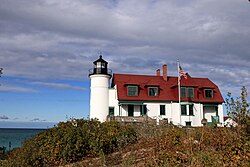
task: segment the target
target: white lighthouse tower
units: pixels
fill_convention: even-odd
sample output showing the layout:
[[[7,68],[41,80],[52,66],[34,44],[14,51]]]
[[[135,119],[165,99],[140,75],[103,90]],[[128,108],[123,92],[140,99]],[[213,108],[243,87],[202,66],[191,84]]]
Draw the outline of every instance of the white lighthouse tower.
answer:
[[[102,122],[106,121],[108,115],[109,109],[109,87],[110,79],[112,75],[112,71],[108,68],[108,62],[102,59],[102,58],[101,54],[99,59],[93,62],[94,66],[94,68],[89,70],[89,75],[91,83],[90,90],[90,119],[95,118]]]

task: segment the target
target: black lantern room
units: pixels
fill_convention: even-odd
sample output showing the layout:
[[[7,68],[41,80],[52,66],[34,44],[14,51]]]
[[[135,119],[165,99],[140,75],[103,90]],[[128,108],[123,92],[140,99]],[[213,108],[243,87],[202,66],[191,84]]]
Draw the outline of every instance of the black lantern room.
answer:
[[[102,60],[102,56],[101,54],[98,60],[97,58],[97,60],[93,62],[94,66],[94,67],[92,70],[91,68],[89,72],[89,76],[92,75],[98,74],[111,75],[111,73],[112,73],[110,69],[108,69],[108,62],[106,62],[103,58]]]

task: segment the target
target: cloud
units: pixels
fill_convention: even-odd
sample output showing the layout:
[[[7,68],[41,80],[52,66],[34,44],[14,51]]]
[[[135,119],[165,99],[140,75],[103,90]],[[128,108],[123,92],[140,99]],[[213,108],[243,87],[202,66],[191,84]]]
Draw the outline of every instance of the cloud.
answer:
[[[249,76],[250,51],[249,47],[250,39],[250,23],[249,16],[250,6],[247,1],[224,0],[218,1],[214,0],[164,1],[160,1],[109,0],[103,1],[95,0],[73,1],[67,0],[55,1],[51,0],[43,1],[12,1],[2,0],[0,8],[0,62],[5,71],[5,76],[22,77],[33,79],[45,79],[88,80],[88,69],[92,67],[92,62],[98,58],[100,51],[109,63],[109,67],[116,73],[127,73],[154,74],[156,69],[160,68],[162,64],[168,64],[169,74],[176,75],[176,59],[180,60],[184,69],[194,77],[209,77],[224,90],[244,84],[250,89]],[[60,88],[79,89],[71,85],[61,85],[57,83],[38,83],[36,85],[41,85]]]
[[[10,118],[4,115],[2,115],[1,117],[0,115],[0,119],[3,120],[8,120]]]
[[[1,91],[8,92],[29,92],[34,93],[38,91],[36,90],[31,88],[27,88],[19,86],[4,85],[1,85],[0,88],[0,93]]]
[[[29,121],[36,122],[46,122],[46,120],[42,120],[39,118],[35,118]]]
[[[44,82],[40,82],[36,81],[38,82],[29,82],[28,84],[34,85],[45,86],[54,88],[59,89],[69,89],[82,90],[86,90],[86,88],[83,88],[78,86],[74,86],[69,84],[57,83]]]

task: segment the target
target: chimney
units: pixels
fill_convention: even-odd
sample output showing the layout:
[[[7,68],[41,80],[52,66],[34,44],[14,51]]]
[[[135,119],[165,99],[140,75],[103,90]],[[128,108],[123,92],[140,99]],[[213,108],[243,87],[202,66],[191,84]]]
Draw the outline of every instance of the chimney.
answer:
[[[157,69],[156,72],[156,76],[161,76],[160,71],[160,69]]]
[[[163,73],[163,78],[166,82],[167,80],[167,65],[165,63],[162,67]]]

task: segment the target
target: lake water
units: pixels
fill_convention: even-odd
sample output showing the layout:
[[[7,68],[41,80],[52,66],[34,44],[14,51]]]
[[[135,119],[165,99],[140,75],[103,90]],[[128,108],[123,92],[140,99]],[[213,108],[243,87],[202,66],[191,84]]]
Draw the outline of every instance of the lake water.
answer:
[[[23,141],[32,137],[41,132],[47,130],[45,129],[30,129],[12,128],[0,128],[0,147],[6,147],[6,151],[7,150],[19,147],[21,146]]]

